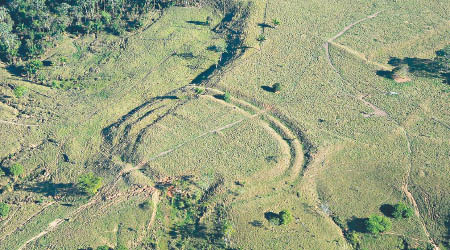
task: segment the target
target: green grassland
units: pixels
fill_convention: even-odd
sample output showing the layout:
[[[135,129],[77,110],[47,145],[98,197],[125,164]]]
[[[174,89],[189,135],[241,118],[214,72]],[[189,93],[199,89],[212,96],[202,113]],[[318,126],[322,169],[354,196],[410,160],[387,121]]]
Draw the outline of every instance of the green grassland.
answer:
[[[15,162],[25,166],[25,174],[16,180],[8,176],[0,176],[0,201],[11,205],[9,216],[0,219],[0,249],[83,249],[105,245],[112,247],[122,244],[131,249],[412,249],[429,246],[448,250],[450,196],[449,87],[442,79],[413,75],[411,82],[399,83],[375,74],[379,70],[393,69],[388,63],[391,57],[433,59],[436,51],[448,44],[450,4],[445,1],[426,2],[417,0],[393,1],[261,1],[236,1],[233,18],[224,18],[222,11],[208,7],[175,7],[149,13],[142,28],[119,37],[108,34],[64,37],[40,59],[54,62],[38,72],[38,80],[14,75],[14,69],[0,64],[0,105],[1,167],[5,170]],[[383,207],[400,201],[407,203],[416,213],[409,219],[392,219],[393,225],[391,231],[375,236],[364,231],[364,220],[372,214],[383,215]],[[103,178],[103,187],[93,196],[82,195],[76,185],[79,175],[92,172]],[[274,225],[267,216],[288,209],[294,217],[289,225]],[[360,243],[353,245],[346,239],[351,232],[359,233]],[[16,86],[25,86],[28,91],[20,98],[13,95]],[[282,87],[279,93],[271,92],[271,86],[279,82]],[[229,48],[224,54],[213,50],[214,46]],[[211,25],[202,24],[209,15],[213,20]],[[280,20],[280,25],[273,27],[272,19]],[[224,100],[224,92],[230,93],[230,100]],[[256,41],[263,34],[265,41]]]

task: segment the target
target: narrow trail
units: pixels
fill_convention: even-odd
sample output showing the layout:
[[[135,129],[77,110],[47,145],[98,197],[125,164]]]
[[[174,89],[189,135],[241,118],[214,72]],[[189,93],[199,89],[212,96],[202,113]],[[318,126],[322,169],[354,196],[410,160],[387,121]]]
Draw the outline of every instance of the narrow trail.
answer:
[[[26,241],[23,245],[18,248],[18,250],[21,250],[25,248],[29,243],[45,235],[49,232],[53,230],[60,224],[65,220],[59,219],[55,219],[54,221],[50,222],[47,228],[43,231]]]
[[[412,166],[411,157],[412,153],[410,141],[409,136],[405,128],[400,124],[394,120],[394,122],[398,127],[402,129],[407,141],[408,154],[409,160],[409,165],[406,173],[403,180],[403,183],[401,188],[411,204],[413,205],[416,216],[419,218],[421,225],[427,237],[430,244],[432,244],[435,250],[439,250],[439,248],[430,235],[422,218],[416,202],[411,192],[409,191],[408,186],[409,179]],[[347,26],[341,31],[333,37],[327,40],[327,41],[323,46],[325,50],[327,60],[329,64],[332,68],[339,76],[343,81],[348,82],[341,74],[334,65],[331,59],[329,49],[330,44],[337,45],[333,42],[354,26],[364,21],[377,17],[381,11],[375,13],[357,21]],[[387,112],[379,108],[375,105],[365,100],[366,95],[360,94],[356,96],[348,92],[343,90],[346,94],[362,102],[367,106],[373,109],[374,113],[364,116],[369,117],[373,115],[378,116],[389,116]],[[351,49],[344,46],[340,46],[347,51],[352,54],[359,53]],[[359,57],[364,60],[366,57]]]
[[[151,228],[156,218],[157,212],[157,205],[158,207],[160,193],[159,190],[157,190],[153,193],[152,197],[152,201],[153,209],[150,221],[148,225],[147,226],[147,230],[148,232]]]
[[[0,120],[0,123],[8,124],[13,125],[19,126],[32,127],[38,127],[41,125],[29,124],[25,124],[19,123],[8,121]]]
[[[367,63],[378,67],[384,70],[392,70],[393,67],[388,66],[380,63],[369,60],[366,55],[353,49],[339,43],[332,41],[328,41],[329,44],[341,49],[358,58]]]
[[[411,145],[408,133],[404,127],[397,123],[397,124],[401,129],[406,139],[408,152],[408,168],[406,173],[403,179],[401,188],[402,190],[406,196],[410,204],[412,204],[414,209],[415,214],[418,218],[420,222],[424,232],[428,239],[428,242],[432,244],[435,250],[439,250],[440,249],[434,241],[427,229],[427,228],[423,219],[421,215],[416,201],[414,197],[410,191],[409,190],[408,186],[409,184],[410,174],[412,167],[412,161],[411,157],[412,153]]]

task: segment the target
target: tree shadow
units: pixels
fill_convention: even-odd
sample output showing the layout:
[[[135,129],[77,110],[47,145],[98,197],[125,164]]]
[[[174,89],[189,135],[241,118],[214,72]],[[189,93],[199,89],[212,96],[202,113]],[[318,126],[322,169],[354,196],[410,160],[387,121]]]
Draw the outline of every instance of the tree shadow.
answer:
[[[202,26],[207,26],[209,25],[208,22],[204,21],[200,21],[188,20],[190,21],[186,21],[186,23],[197,25]]]
[[[43,182],[37,183],[33,185],[25,186],[19,189],[29,192],[44,194],[46,196],[53,196],[57,195],[72,196],[80,195],[82,194],[78,189],[73,183],[53,183],[49,181],[45,181]]]
[[[279,215],[276,213],[269,211],[270,212],[265,212],[264,215],[265,219],[269,221],[276,219],[279,219]]]
[[[390,79],[393,79],[394,75],[394,72],[404,65],[408,66],[408,72],[415,76],[421,77],[442,79],[444,84],[450,84],[450,45],[444,48],[435,52],[436,56],[432,59],[416,58],[410,57],[406,57],[402,59],[397,57],[391,57],[387,63],[395,67],[392,71],[388,71],[382,70],[376,72],[377,75]]]
[[[384,204],[380,206],[380,210],[385,216],[389,217],[393,217],[392,215],[394,211],[394,206],[390,204]]]
[[[263,225],[262,221],[255,220],[248,223],[248,224],[252,225],[252,226],[260,228],[264,226]]]
[[[261,86],[261,88],[265,91],[270,92],[274,92],[274,91],[273,87],[269,86]]]
[[[264,29],[267,28],[274,28],[274,27],[266,23],[258,23],[258,26]]]
[[[354,231],[364,233],[368,232],[367,231],[366,226],[368,218],[362,218],[352,217],[352,219],[346,223],[350,231]]]
[[[12,64],[10,65],[9,65],[5,67],[8,72],[13,75],[17,77],[21,77],[23,76],[22,74],[24,71],[23,66],[19,66]]]

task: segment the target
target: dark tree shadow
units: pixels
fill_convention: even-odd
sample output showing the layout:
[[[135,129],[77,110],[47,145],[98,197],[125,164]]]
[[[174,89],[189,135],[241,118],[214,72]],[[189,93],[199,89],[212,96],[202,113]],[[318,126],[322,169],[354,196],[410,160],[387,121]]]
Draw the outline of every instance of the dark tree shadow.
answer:
[[[19,188],[19,189],[30,192],[36,193],[43,194],[46,196],[64,195],[65,196],[75,196],[83,194],[78,190],[78,188],[72,183],[53,183],[49,181],[45,181],[43,182],[37,183],[33,185],[26,186]]]
[[[11,74],[17,77],[22,77],[22,73],[24,72],[23,66],[19,66],[11,64],[11,65],[6,66],[6,70]]]
[[[276,219],[279,219],[279,215],[276,213],[269,211],[270,212],[265,212],[264,215],[265,219],[269,221]]]
[[[390,204],[384,204],[380,206],[380,210],[384,215],[388,217],[392,217],[392,215],[394,211],[394,206]]]
[[[255,227],[259,227],[259,228],[263,227],[263,225],[262,221],[255,220],[250,222],[249,223],[249,224]]]
[[[362,218],[352,217],[352,219],[346,223],[350,231],[354,231],[364,233],[368,232],[367,231],[366,226],[368,218]]]
[[[381,70],[376,72],[377,75],[390,79],[393,79],[394,72],[400,67],[404,65],[408,66],[408,72],[415,76],[430,78],[435,78],[442,79],[444,84],[450,84],[450,46],[448,46],[443,49],[436,51],[436,56],[432,59],[428,59],[407,57],[403,58],[391,57],[387,63],[395,67],[392,71],[383,71]]]
[[[270,92],[274,92],[274,91],[273,87],[269,86],[261,86],[261,88],[265,91]]]
[[[186,23],[188,23],[201,26],[208,26],[209,24],[205,21],[199,21],[189,20],[191,21],[186,21]]]
[[[258,23],[258,26],[264,29],[267,28],[274,28],[274,27],[266,23]]]

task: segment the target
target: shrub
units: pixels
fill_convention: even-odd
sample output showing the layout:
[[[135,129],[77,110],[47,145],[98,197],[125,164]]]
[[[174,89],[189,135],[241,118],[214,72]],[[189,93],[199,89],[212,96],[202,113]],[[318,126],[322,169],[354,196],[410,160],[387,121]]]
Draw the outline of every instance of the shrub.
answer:
[[[78,181],[80,182],[78,184],[81,190],[82,191],[90,195],[94,195],[102,185],[102,178],[94,175],[93,173],[88,173],[80,176]]]
[[[198,95],[202,95],[200,94],[204,93],[204,89],[202,88],[197,87],[196,89],[195,87],[195,93]]]
[[[273,19],[272,22],[274,26],[276,26],[280,25],[280,21],[277,19]]]
[[[5,217],[9,214],[10,208],[8,204],[1,202],[0,203],[0,217]]]
[[[357,248],[358,245],[359,247],[360,241],[360,235],[356,232],[353,231],[346,234],[346,237],[348,241],[353,247]]]
[[[392,224],[389,218],[382,216],[377,215],[373,215],[369,217],[369,218],[366,225],[368,231],[373,234],[377,234],[381,232],[389,231],[391,229],[392,225]]]
[[[32,75],[30,74],[35,74],[37,71],[43,67],[43,62],[39,60],[32,60],[25,64],[24,69],[28,76]]]
[[[0,169],[0,177],[7,175],[6,174],[3,170],[4,169]]]
[[[272,88],[273,92],[275,92],[276,93],[281,91],[281,84],[280,83],[276,83],[274,84],[273,84]]]
[[[24,172],[24,167],[20,164],[16,163],[12,165],[9,169],[9,173],[12,177],[16,178],[22,176]]]
[[[223,96],[222,97],[222,98],[225,102],[230,103],[231,101],[231,95],[227,92],[225,92]]]
[[[393,70],[393,78],[396,79],[408,79],[409,77],[409,66],[405,64],[403,64],[397,67]]]
[[[14,89],[14,95],[18,98],[22,97],[23,95],[27,93],[28,90],[27,89],[25,86],[16,86]]]
[[[397,219],[402,218],[408,218],[412,216],[413,215],[413,211],[412,208],[401,202],[399,202],[394,206],[394,210],[392,214],[393,217]]]
[[[288,210],[284,210],[280,211],[279,215],[280,225],[284,225],[288,224],[292,221],[293,217],[290,211]]]
[[[101,245],[103,246],[99,246],[95,249],[98,250],[110,250],[110,247],[106,245]]]
[[[256,39],[258,42],[262,42],[266,40],[266,38],[264,34],[260,34]]]

